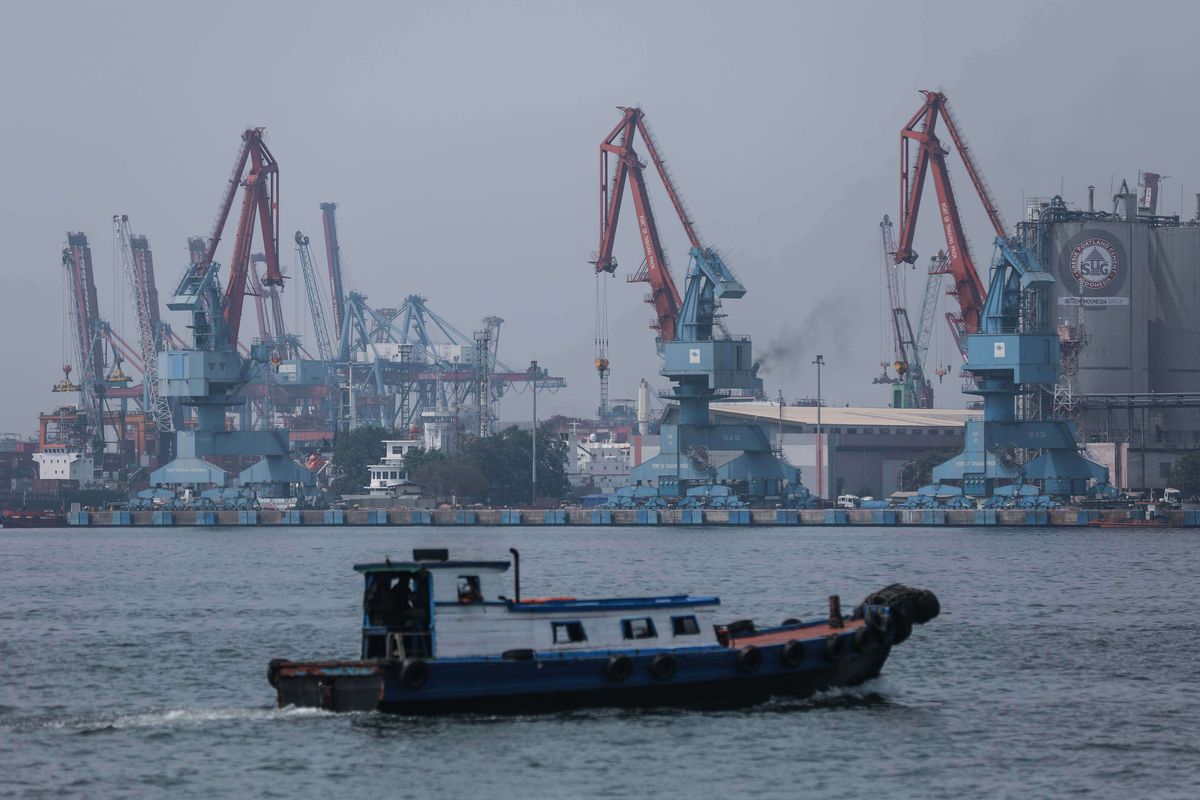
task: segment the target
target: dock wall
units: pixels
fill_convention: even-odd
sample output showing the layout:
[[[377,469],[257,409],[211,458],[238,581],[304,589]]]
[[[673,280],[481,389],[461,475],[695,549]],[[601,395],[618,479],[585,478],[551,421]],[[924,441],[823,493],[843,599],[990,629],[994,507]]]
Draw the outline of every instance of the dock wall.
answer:
[[[1094,521],[1123,522],[1139,519],[1136,511],[1065,509],[1041,510],[975,510],[831,509],[809,510],[777,509],[460,509],[406,509],[174,511],[79,511],[68,514],[68,524],[75,527],[250,526],[554,526],[588,526],[697,525],[727,527],[851,526],[862,527],[1085,527]],[[1170,511],[1160,516],[1176,527],[1200,527],[1200,511]]]

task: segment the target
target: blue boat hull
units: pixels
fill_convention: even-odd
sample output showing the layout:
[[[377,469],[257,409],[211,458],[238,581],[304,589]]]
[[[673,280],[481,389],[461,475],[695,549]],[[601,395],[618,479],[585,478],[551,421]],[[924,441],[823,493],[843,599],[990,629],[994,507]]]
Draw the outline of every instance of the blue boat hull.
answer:
[[[806,640],[802,658],[785,659],[785,644],[763,646],[756,667],[738,661],[739,650],[718,645],[685,650],[648,650],[622,653],[630,660],[627,676],[614,677],[610,665],[613,653],[554,654],[526,653],[520,658],[475,658],[435,659],[419,663],[419,671],[400,661],[273,662],[270,678],[277,691],[277,705],[321,708],[334,711],[381,711],[408,714],[467,712],[529,712],[593,706],[641,707],[678,706],[693,708],[735,707],[759,703],[773,696],[806,696],[826,689],[857,685],[878,675],[892,646],[879,635],[854,645],[853,633],[847,631],[834,648],[825,638]],[[653,659],[669,652],[674,658],[670,675],[654,674]]]

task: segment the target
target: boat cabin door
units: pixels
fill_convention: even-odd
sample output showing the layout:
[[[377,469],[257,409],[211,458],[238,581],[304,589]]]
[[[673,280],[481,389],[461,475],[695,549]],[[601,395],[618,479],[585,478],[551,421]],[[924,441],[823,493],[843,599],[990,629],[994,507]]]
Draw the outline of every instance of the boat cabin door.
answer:
[[[428,570],[409,571],[376,572],[369,575],[364,595],[364,608],[367,628],[364,632],[364,658],[403,659],[409,657],[432,657],[432,618],[433,612],[432,577]]]

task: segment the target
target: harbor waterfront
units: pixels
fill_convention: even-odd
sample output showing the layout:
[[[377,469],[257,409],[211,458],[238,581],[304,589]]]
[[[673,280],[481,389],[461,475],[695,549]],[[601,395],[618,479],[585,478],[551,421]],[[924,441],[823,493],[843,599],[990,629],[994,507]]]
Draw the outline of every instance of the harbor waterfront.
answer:
[[[761,528],[748,537],[718,526],[614,526],[606,528],[513,528],[255,527],[6,530],[0,533],[0,563],[11,565],[0,585],[0,658],[7,672],[0,693],[0,796],[108,797],[325,796],[367,793],[429,798],[481,796],[571,797],[730,796],[845,798],[885,792],[894,797],[1023,796],[1194,797],[1200,794],[1200,702],[1192,688],[1200,676],[1193,650],[1200,629],[1187,588],[1195,580],[1195,532],[1182,529],[1141,530],[926,527]],[[532,596],[570,589],[580,597],[716,588],[725,607],[769,625],[797,613],[810,620],[827,614],[825,593],[836,592],[850,605],[892,579],[936,588],[943,613],[921,631],[920,646],[898,648],[878,679],[855,690],[722,712],[600,710],[524,716],[463,715],[434,719],[276,709],[263,665],[276,654],[353,656],[361,645],[350,621],[361,613],[360,578],[344,566],[433,546],[481,559],[519,548],[525,568],[522,590]]]
[[[360,509],[282,510],[71,511],[66,516],[69,527],[288,526],[592,526],[649,525],[790,526],[1052,526],[1141,525],[1147,521],[1145,509],[701,509],[589,509]],[[1200,510],[1156,510],[1149,527],[1200,527]]]

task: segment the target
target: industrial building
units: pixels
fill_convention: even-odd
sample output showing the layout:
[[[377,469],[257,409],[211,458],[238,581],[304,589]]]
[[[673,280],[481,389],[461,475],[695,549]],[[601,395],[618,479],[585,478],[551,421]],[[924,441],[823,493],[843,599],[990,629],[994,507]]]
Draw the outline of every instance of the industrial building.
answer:
[[[1020,232],[1057,280],[1052,292],[1052,306],[1063,346],[1068,375],[1054,397],[1057,412],[1075,418],[1090,454],[1110,468],[1111,481],[1120,488],[1163,490],[1178,455],[1200,448],[1200,319],[1194,311],[1200,296],[1200,195],[1196,215],[1189,219],[1159,213],[1160,175],[1144,172],[1136,193],[1123,184],[1106,208],[1096,208],[1094,187],[1089,187],[1086,209],[1068,208],[1061,197],[1031,202]]]
[[[816,495],[829,500],[847,492],[884,497],[901,489],[900,474],[905,465],[934,451],[948,454],[963,448],[963,426],[968,419],[978,418],[981,412],[963,409],[905,409],[849,407],[821,407],[820,412],[820,436],[818,440],[818,409],[814,406],[781,405],[771,402],[714,403],[710,409],[717,423],[752,423],[772,432],[773,446],[786,462],[799,470],[802,482]],[[658,435],[635,435],[632,445],[634,465],[652,459],[659,451]],[[707,456],[715,466],[738,455],[740,451],[708,451]]]

